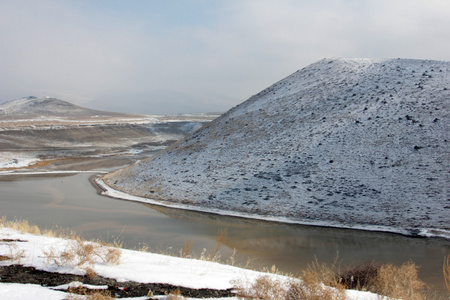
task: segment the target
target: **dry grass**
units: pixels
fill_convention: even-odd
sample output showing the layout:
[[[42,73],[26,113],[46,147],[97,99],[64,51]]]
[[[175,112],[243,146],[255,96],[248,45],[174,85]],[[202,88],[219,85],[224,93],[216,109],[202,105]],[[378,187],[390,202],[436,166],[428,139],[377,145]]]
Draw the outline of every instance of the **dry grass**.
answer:
[[[328,286],[333,287],[340,289],[342,289],[345,287],[340,283],[339,270],[338,257],[337,255],[334,261],[331,266],[326,263],[322,263],[317,260],[317,258],[311,263],[307,265],[307,268],[301,272],[302,276],[301,275],[302,280],[309,284],[324,284]]]
[[[193,243],[192,241],[190,242],[185,242],[183,243],[183,247],[184,248],[180,249],[180,257],[183,258],[192,258],[192,249]]]
[[[41,235],[42,233],[38,226],[29,224],[30,223],[26,220],[20,220],[8,221],[7,222],[6,217],[3,216],[0,220],[0,227],[5,227],[10,228],[14,230],[20,231],[22,233],[28,233],[37,235]]]
[[[298,279],[284,280],[279,279],[273,276],[261,276],[257,278],[254,283],[250,284],[239,281],[233,282],[238,292],[237,297],[241,299],[279,300],[283,299],[290,300],[345,300],[345,294],[344,290],[327,287],[320,283],[309,283]]]
[[[103,290],[99,291],[99,290],[92,291],[87,289],[83,287],[78,287],[76,288],[71,288],[68,290],[69,294],[67,298],[69,300],[111,300],[115,299],[111,296],[111,293],[107,290]]]
[[[381,265],[374,280],[374,284],[376,292],[382,295],[394,298],[417,300],[425,299],[425,283],[418,278],[418,268],[413,262],[407,262],[400,266],[396,266],[389,264]]]
[[[224,229],[218,231],[216,238],[216,243],[213,248],[209,249],[204,248],[200,254],[201,255],[196,255],[193,251],[193,245],[192,241],[183,243],[183,247],[177,252],[181,258],[192,258],[207,261],[223,263],[235,266],[236,260],[235,262],[236,249],[233,249],[233,252],[228,260],[223,261],[220,251],[222,247],[227,240],[228,234],[227,228]],[[174,256],[174,252],[162,251],[164,255]],[[147,245],[144,249],[138,249],[141,251],[148,252],[149,249]],[[244,268],[247,268],[251,262],[251,260],[249,260]],[[160,250],[156,252],[161,252]]]
[[[74,232],[61,229],[62,228],[57,228],[45,230],[41,230],[37,225],[32,225],[26,220],[16,219],[11,221],[7,220],[5,216],[0,218],[0,228],[4,227],[5,228],[9,228],[18,231],[22,233],[28,233],[36,235],[42,235],[51,237],[55,237],[73,239],[78,237]]]
[[[13,244],[9,244],[8,246],[9,250],[9,255],[5,256],[6,259],[4,260],[9,260],[15,263],[16,263],[20,264],[22,261],[22,259],[24,256],[25,251],[20,249],[19,248],[17,245]]]
[[[412,262],[405,263],[400,266],[394,266],[390,264],[380,265],[373,262],[366,263],[356,268],[349,269],[344,273],[339,276],[337,260],[330,266],[315,259],[306,269],[301,272],[302,275],[301,280],[293,278],[290,281],[277,279],[273,276],[263,276],[256,279],[253,283],[238,281],[232,282],[238,291],[238,297],[242,299],[260,299],[264,300],[281,299],[285,299],[294,300],[298,299],[315,300],[323,299],[328,300],[341,300],[345,299],[345,289],[351,280],[351,284],[362,290],[368,290],[388,297],[389,298],[417,300],[428,299],[432,293],[426,291],[424,282],[418,278],[418,267]],[[450,258],[446,257],[444,264],[444,277],[447,276],[447,283],[450,272]]]
[[[219,231],[216,238],[216,245],[214,249],[209,253],[208,258],[209,261],[220,261],[220,249],[225,242],[227,238],[228,234],[228,232],[227,228],[224,229]]]
[[[116,241],[112,244],[105,243],[100,241],[94,242],[85,241],[74,233],[61,230],[56,231],[52,230],[41,231],[38,226],[32,225],[26,220],[19,220],[7,221],[5,217],[0,217],[0,227],[4,227],[19,231],[22,233],[28,233],[36,235],[43,235],[62,238],[69,239],[67,245],[64,250],[56,250],[53,246],[44,251],[45,259],[47,264],[55,264],[59,266],[66,265],[73,265],[85,270],[88,275],[96,276],[93,267],[95,263],[100,262],[111,265],[119,265],[122,252],[120,243]],[[8,259],[18,263],[23,256],[24,251],[19,250],[15,244],[9,244],[10,253]]]
[[[66,265],[72,265],[77,266],[86,271],[86,274],[94,274],[93,269],[95,263],[102,262],[106,264],[115,265],[120,264],[121,250],[117,248],[112,248],[95,243],[86,241],[79,239],[74,240],[70,240],[64,250],[59,251],[52,247],[45,251],[44,252],[47,264],[55,264],[59,266]]]
[[[238,291],[237,296],[240,299],[251,299],[272,300],[285,299],[286,289],[280,280],[276,279],[272,276],[261,276],[256,278],[255,282],[251,284],[237,280],[232,283]]]
[[[309,300],[345,300],[345,289],[331,288],[326,286],[322,284],[314,283],[310,283],[297,281],[291,283],[287,292],[285,299],[290,300],[298,300],[302,299]]]
[[[286,299],[309,299],[313,300],[317,299],[336,300],[345,299],[345,294],[344,285],[339,282],[339,272],[338,255],[331,265],[319,262],[316,257],[312,263],[308,264],[306,269],[302,270],[301,277],[303,282],[299,282],[292,284],[289,290],[289,297]]]
[[[182,300],[187,299],[181,295],[181,293],[180,289],[177,289],[177,290],[170,292],[170,294],[164,299],[167,300]]]
[[[444,258],[443,271],[443,273],[445,285],[446,290],[450,297],[450,255]]]

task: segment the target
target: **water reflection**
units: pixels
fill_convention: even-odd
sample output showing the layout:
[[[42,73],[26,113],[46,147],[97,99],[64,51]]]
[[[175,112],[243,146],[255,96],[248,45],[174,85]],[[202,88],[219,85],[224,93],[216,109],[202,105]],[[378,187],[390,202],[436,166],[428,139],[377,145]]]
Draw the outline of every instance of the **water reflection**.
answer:
[[[259,265],[267,265],[274,264],[279,268],[285,271],[295,273],[316,258],[322,261],[332,262],[337,255],[343,267],[350,265],[355,265],[370,260],[374,260],[385,263],[400,264],[411,260],[421,266],[420,274],[432,283],[434,280],[443,281],[441,272],[443,257],[450,253],[450,243],[444,240],[417,238],[411,238],[393,234],[343,229],[284,224],[213,215],[189,211],[183,211],[162,207],[148,206],[174,219],[181,219],[191,221],[184,224],[189,232],[200,232],[213,238],[217,232],[217,228],[228,228],[228,238],[225,244],[230,248],[236,248],[240,254],[256,257]],[[197,222],[204,225],[199,227]]]

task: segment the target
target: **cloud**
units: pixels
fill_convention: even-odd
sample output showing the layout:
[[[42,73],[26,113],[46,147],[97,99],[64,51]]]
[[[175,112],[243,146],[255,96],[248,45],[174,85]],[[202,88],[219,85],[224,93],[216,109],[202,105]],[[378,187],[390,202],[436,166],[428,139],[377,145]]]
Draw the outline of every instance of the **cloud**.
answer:
[[[398,57],[449,60],[450,50],[450,2],[446,0],[390,0],[367,1],[345,0],[303,1],[284,0],[280,1],[202,1],[198,0],[170,2],[146,1],[92,1],[18,0],[0,2],[0,38],[2,42],[0,50],[0,102],[37,93],[46,93],[38,96],[51,96],[100,109],[133,112],[158,113],[226,110],[296,70],[325,57]]]

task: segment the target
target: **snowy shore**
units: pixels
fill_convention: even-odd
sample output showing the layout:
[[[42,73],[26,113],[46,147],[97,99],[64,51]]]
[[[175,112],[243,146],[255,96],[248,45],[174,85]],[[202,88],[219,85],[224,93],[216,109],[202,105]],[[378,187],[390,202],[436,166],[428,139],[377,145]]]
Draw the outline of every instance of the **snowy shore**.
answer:
[[[119,281],[134,281],[144,283],[164,283],[196,289],[204,288],[217,289],[228,289],[233,288],[232,282],[236,280],[251,281],[262,275],[275,276],[282,280],[288,280],[287,277],[248,270],[231,266],[206,261],[174,257],[157,254],[121,249],[122,253],[119,265],[109,265],[101,261],[96,261],[93,266],[97,275],[108,278],[113,278]],[[22,265],[34,267],[38,269],[53,272],[83,275],[85,271],[74,265],[64,265],[60,266],[47,263],[45,252],[51,249],[56,252],[66,250],[71,240],[46,236],[23,233],[7,228],[0,228],[0,256],[11,256],[12,252],[20,254],[18,260]],[[33,284],[0,283],[0,299],[67,299],[67,293],[55,290],[50,287],[45,287]],[[347,299],[379,299],[377,295],[371,293],[348,290],[346,293]],[[0,266],[11,265],[11,260],[2,260]],[[223,299],[238,299],[236,298],[219,298]],[[146,299],[146,297],[141,297],[136,299]],[[162,295],[161,299],[166,298]]]
[[[450,231],[441,229],[427,228],[414,228],[414,230],[406,228],[397,228],[393,227],[358,224],[346,224],[338,222],[326,221],[316,220],[318,221],[306,220],[302,222],[298,221],[294,221],[287,218],[279,217],[264,216],[260,215],[247,213],[230,211],[203,207],[186,205],[179,203],[173,203],[166,201],[160,201],[153,199],[133,195],[114,189],[104,182],[100,176],[94,180],[98,187],[102,190],[101,194],[112,198],[161,206],[186,210],[229,216],[260,220],[290,224],[294,224],[315,226],[362,230],[392,233],[408,236],[413,236],[450,239]]]

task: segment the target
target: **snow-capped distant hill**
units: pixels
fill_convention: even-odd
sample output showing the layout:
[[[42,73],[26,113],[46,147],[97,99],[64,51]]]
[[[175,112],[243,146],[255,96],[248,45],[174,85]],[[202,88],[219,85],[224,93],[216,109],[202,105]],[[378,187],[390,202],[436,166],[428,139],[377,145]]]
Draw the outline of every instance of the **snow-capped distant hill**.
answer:
[[[426,234],[444,235],[450,233],[450,117],[450,62],[396,59],[325,59],[298,71],[264,90],[220,117],[185,140],[169,148],[164,152],[130,167],[108,175],[103,180],[114,188],[132,194],[154,199],[168,205],[185,205],[194,209],[215,211],[228,214],[248,214],[263,218],[274,218],[300,223],[387,230],[412,234]]]
[[[32,96],[28,97],[9,101],[0,105],[0,120],[29,119],[39,117],[63,117],[69,119],[80,119],[96,117],[132,117],[137,115],[100,111],[86,108],[75,105],[65,101],[53,98],[39,98]]]

